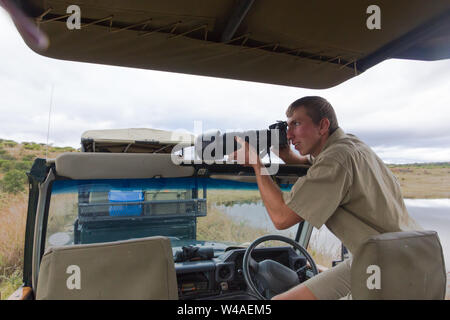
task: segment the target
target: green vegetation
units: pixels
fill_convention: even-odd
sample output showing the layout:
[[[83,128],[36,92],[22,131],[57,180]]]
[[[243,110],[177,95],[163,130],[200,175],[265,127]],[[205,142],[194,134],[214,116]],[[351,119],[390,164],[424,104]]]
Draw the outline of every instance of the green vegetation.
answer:
[[[7,193],[9,193],[16,194],[25,190],[26,176],[23,171],[22,171],[15,169],[7,172],[1,182],[1,186],[3,191]]]
[[[0,192],[0,224],[1,228],[0,237],[0,292],[2,299],[6,299],[22,284],[23,256],[27,206],[27,195],[24,191],[15,195]]]
[[[0,160],[0,172],[6,173],[13,170],[18,170],[23,172],[24,173],[30,170],[32,166],[33,161],[24,161],[4,160]]]
[[[39,150],[43,147],[41,145],[34,142],[22,142],[22,144],[24,148],[24,149],[31,150]]]
[[[68,152],[76,152],[77,150],[71,147],[51,147],[50,150],[50,152],[55,152],[59,153]]]
[[[16,160],[16,158],[7,152],[8,151],[4,149],[0,149],[0,160]]]
[[[48,152],[48,157],[52,158],[63,152],[76,152],[77,150],[71,147],[49,147],[47,151],[47,145],[41,143],[31,142],[25,142],[19,143],[9,140],[0,139],[0,191],[9,194],[16,194],[25,190],[27,180],[26,177],[26,173],[31,169],[34,159],[39,158],[37,157],[45,158]]]
[[[17,142],[10,140],[3,140],[2,143],[2,145],[9,148],[13,148],[17,146],[18,144]]]
[[[14,169],[15,165],[15,162],[10,160],[8,160],[0,159],[0,172],[6,173],[7,172]]]
[[[22,157],[22,161],[32,161],[37,157],[36,155],[31,153],[32,154],[27,154]]]
[[[23,252],[27,207],[28,201],[26,172],[30,170],[34,159],[46,157],[47,149],[46,145],[33,142],[18,143],[11,140],[0,139],[0,226],[1,230],[0,235],[0,289],[1,299],[6,299],[22,284]],[[70,147],[48,147],[48,158],[55,158],[59,153],[78,151]]]
[[[25,172],[30,170],[32,166],[32,161],[17,161],[15,164],[15,169],[21,171],[25,171]]]
[[[0,288],[1,300],[6,299],[15,291],[22,285],[22,281],[23,275],[22,269],[18,269],[14,270],[12,274],[8,275],[0,275]],[[1,266],[0,264],[0,268],[1,270]]]

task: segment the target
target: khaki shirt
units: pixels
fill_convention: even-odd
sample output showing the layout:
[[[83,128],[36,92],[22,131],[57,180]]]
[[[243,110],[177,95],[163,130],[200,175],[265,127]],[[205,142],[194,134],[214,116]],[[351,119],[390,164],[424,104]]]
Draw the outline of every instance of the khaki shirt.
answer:
[[[328,139],[323,149],[313,162],[306,175],[298,179],[289,193],[283,195],[287,205],[302,218],[318,228],[325,224],[332,233],[341,240],[350,252],[355,252],[358,247],[370,236],[388,232],[423,230],[408,214],[402,196],[400,187],[395,177],[378,156],[365,144],[353,135],[346,134],[339,127]]]

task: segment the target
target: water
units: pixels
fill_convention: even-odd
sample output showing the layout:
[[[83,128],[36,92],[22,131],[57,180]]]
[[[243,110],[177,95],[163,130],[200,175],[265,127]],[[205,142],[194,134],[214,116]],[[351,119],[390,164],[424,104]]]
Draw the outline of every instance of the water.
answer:
[[[405,199],[405,203],[409,213],[425,230],[432,230],[437,231],[442,246],[447,273],[450,272],[450,199]]]
[[[405,199],[405,203],[408,211],[413,218],[426,230],[436,230],[442,245],[447,272],[450,272],[450,199]],[[276,230],[273,225],[261,201],[260,202],[249,204],[238,204],[231,206],[216,206],[237,221],[245,221],[250,225],[260,228],[264,228],[270,233],[280,233],[289,236],[295,236],[297,230],[297,226],[282,231]],[[324,226],[318,230],[314,229],[310,239],[316,242],[317,246],[331,248],[333,252],[339,250],[340,246],[340,241]]]

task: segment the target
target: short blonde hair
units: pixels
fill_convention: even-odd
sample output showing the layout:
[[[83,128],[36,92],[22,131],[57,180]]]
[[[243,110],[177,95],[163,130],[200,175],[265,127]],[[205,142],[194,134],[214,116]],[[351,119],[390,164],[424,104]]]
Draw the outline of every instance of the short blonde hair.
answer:
[[[336,115],[334,110],[331,104],[325,99],[319,96],[307,96],[299,99],[295,101],[290,105],[286,111],[286,116],[291,117],[297,108],[304,107],[306,110],[307,115],[311,118],[314,124],[319,125],[320,121],[324,118],[328,119],[330,123],[329,132],[330,135],[339,127]]]

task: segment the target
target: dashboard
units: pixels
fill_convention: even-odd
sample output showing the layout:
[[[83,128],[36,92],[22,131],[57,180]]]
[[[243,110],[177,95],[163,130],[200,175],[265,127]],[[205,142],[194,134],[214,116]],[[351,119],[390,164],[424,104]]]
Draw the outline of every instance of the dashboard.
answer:
[[[206,260],[179,262],[175,263],[178,287],[178,295],[180,300],[191,299],[217,299],[252,300],[257,298],[248,291],[243,272],[243,258],[246,250],[240,248],[226,251],[218,257]],[[253,249],[252,258],[258,262],[268,259],[275,261],[293,270],[297,270],[306,265],[307,261],[305,257],[296,253],[292,247],[266,247]],[[299,276],[300,283],[313,275],[306,273]],[[250,273],[252,276],[252,270],[250,267]]]

